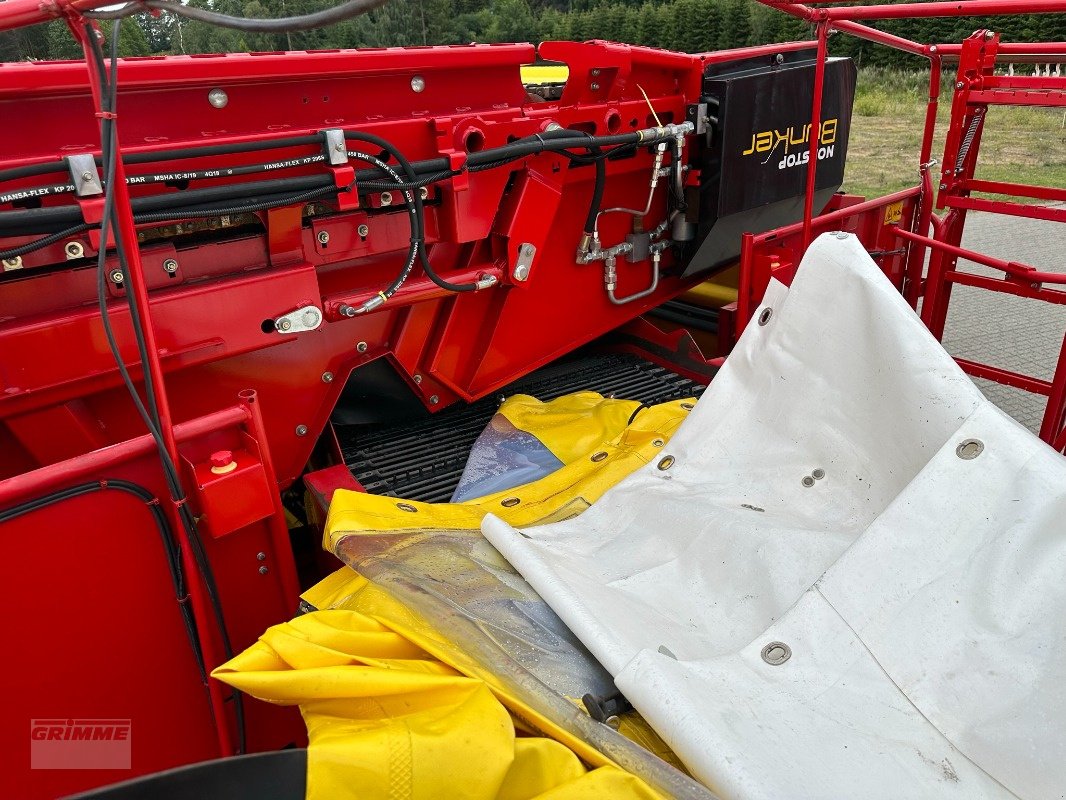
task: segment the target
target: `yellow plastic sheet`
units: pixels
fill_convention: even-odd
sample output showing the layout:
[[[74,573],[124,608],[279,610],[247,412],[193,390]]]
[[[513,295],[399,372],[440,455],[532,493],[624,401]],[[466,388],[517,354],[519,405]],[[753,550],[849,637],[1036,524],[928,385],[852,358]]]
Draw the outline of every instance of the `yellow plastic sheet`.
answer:
[[[319,583],[302,597],[320,610],[269,629],[255,645],[215,671],[213,676],[267,702],[300,706],[309,731],[308,798],[488,798],[561,800],[605,797],[635,800],[658,797],[643,781],[619,768],[595,748],[526,704],[488,669],[380,587],[345,567]],[[566,466],[533,483],[460,504],[426,504],[354,492],[337,491],[330,509],[324,545],[333,551],[344,538],[430,531],[478,531],[482,517],[490,511],[519,526],[576,516],[625,475],[656,457],[691,408],[693,400],[679,400],[644,409],[632,417],[639,404],[587,392],[544,403],[523,395],[510,398],[500,409],[511,423],[541,440]],[[626,715],[621,732],[671,762],[673,756],[637,715]]]
[[[467,676],[426,652],[410,639],[370,616],[348,610],[327,610],[310,613],[269,629],[254,646],[213,672],[214,677],[267,702],[300,706],[309,731],[308,800],[351,798],[401,800],[452,798],[518,800],[573,800],[604,797],[645,800],[657,797],[641,780],[608,763],[588,769],[571,749],[553,739],[521,735],[507,709],[484,681]]]
[[[503,406],[511,423],[541,440],[566,465],[541,479],[515,488],[456,504],[431,504],[343,490],[335,491],[325,528],[323,547],[333,553],[342,538],[364,532],[435,530],[478,530],[485,514],[491,512],[517,526],[544,524],[578,515],[625,475],[656,458],[669,438],[692,408],[694,399],[672,401],[643,409],[627,424],[638,406],[637,402],[607,399],[590,392],[573,394],[545,404],[528,397],[516,396]],[[565,444],[569,436],[578,444]]]

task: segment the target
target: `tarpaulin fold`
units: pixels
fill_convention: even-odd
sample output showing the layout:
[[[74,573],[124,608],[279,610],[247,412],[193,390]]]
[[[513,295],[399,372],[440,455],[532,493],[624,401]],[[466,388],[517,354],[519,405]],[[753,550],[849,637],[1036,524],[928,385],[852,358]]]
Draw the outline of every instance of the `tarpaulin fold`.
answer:
[[[697,407],[655,461],[621,481],[579,518],[521,530],[489,515],[482,531],[611,673],[620,689],[701,781],[725,798],[1006,798],[1061,798],[1066,782],[1066,646],[1066,460],[989,403],[929,333],[853,236],[826,234],[809,248],[790,289],[773,281],[754,319]]]

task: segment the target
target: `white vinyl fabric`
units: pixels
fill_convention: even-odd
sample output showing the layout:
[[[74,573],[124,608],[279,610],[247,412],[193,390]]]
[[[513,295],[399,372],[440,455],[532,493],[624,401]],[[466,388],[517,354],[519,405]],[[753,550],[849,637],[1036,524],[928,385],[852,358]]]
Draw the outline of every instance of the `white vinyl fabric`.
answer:
[[[726,799],[1066,798],[1066,460],[986,401],[909,308],[853,236],[826,234],[812,244],[790,289],[773,282],[752,323],[695,409],[662,452],[675,460],[667,470],[653,463],[629,476],[575,520],[519,531],[494,517],[485,518],[482,532],[523,575],[612,674],[619,688],[703,783]],[[792,657],[773,666],[760,653],[773,641],[788,645]]]

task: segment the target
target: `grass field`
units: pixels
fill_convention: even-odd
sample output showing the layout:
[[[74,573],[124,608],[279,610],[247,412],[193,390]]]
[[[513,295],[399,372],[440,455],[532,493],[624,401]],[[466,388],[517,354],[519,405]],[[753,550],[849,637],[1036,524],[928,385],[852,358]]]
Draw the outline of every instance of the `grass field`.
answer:
[[[928,74],[863,69],[859,73],[844,185],[844,190],[869,197],[888,193],[918,183],[917,165],[928,92]],[[1058,187],[1066,187],[1066,131],[1063,127],[1063,111],[1054,109],[997,107],[989,110],[981,145],[976,177],[987,180],[1019,182]],[[940,100],[937,133],[932,153],[939,162],[943,156],[943,144],[953,91],[951,74],[945,73]]]

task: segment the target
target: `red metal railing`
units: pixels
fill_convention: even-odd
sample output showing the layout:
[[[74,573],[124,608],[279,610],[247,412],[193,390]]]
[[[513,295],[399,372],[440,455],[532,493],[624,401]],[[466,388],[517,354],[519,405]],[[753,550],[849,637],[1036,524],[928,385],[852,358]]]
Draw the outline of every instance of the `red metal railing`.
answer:
[[[1066,274],[1042,272],[1023,264],[995,259],[960,246],[967,210],[971,210],[1066,223],[1066,208],[1047,204],[1066,202],[1066,188],[976,179],[974,174],[988,107],[998,105],[1066,107],[1066,77],[997,75],[993,71],[999,58],[1021,63],[1066,61],[1066,42],[1001,43],[993,31],[978,31],[961,44],[920,43],[874,28],[862,21],[928,17],[989,16],[1064,12],[1062,0],[984,0],[820,7],[826,0],[801,3],[785,0],[757,0],[763,4],[813,23],[819,47],[811,127],[819,125],[827,36],[835,30],[927,59],[930,67],[930,88],[918,164],[922,182],[913,191],[918,197],[917,223],[913,232],[897,224],[893,235],[908,247],[905,273],[900,288],[914,309],[921,305],[923,321],[938,338],[942,338],[953,283],[1065,305],[1066,292],[1045,286],[1066,284]],[[965,359],[956,359],[966,373],[1048,397],[1039,436],[1059,451],[1066,450],[1066,337],[1050,381]],[[747,322],[745,288],[750,290],[760,262],[780,254],[780,238],[763,236],[745,238],[741,267],[737,330]],[[933,180],[931,160],[944,59],[959,59],[939,181]],[[808,166],[802,245],[809,246],[814,230],[840,214],[812,218],[816,163],[812,156]],[[1002,277],[989,277],[956,269],[959,258],[1001,271]],[[1041,203],[1022,203],[1010,199],[973,197],[972,193],[1005,195]],[[948,211],[943,218],[933,213],[934,208]]]

